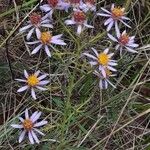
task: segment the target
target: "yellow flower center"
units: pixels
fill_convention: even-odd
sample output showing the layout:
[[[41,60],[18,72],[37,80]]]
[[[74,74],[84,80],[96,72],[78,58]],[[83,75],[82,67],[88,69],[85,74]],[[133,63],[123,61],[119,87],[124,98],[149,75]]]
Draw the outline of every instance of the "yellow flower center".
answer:
[[[109,59],[108,55],[104,53],[100,53],[98,56],[98,60],[99,64],[104,65],[102,66],[106,66],[108,64],[109,60]]]
[[[33,128],[33,124],[31,120],[29,119],[25,119],[23,123],[23,125],[24,129],[29,131],[30,130]]]
[[[49,33],[51,32],[42,32],[41,35],[40,41],[41,40],[43,44],[48,44],[50,41],[52,37],[53,36]]]
[[[39,78],[38,80],[37,76],[33,75],[30,75],[27,80],[28,85],[31,86],[36,86],[39,82]]]
[[[124,45],[126,45],[129,41],[129,37],[126,33],[122,35],[121,35],[119,39],[119,42],[123,44]]]
[[[112,14],[114,18],[119,18],[123,16],[124,15],[124,11],[123,8],[117,7],[116,7],[112,9]]]

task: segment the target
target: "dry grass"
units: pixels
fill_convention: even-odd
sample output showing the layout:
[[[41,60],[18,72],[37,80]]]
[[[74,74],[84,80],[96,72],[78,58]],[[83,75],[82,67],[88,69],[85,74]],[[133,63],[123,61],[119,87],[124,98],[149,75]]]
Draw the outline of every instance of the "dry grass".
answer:
[[[67,43],[67,47],[55,47],[52,58],[48,59],[46,55],[42,53],[39,55],[29,56],[30,49],[25,43],[23,36],[17,32],[19,28],[33,10],[38,8],[37,0],[33,0],[20,2],[13,0],[11,4],[7,3],[0,3],[1,10],[0,17],[0,84],[0,107],[1,111],[0,116],[0,149],[4,150],[8,150],[12,149],[17,150],[22,149],[27,150],[31,149],[50,150],[126,150],[150,150],[149,128],[150,129],[149,121],[150,103],[150,67],[150,34],[149,30],[150,24],[150,2],[147,0],[131,0],[123,1],[115,0],[116,3],[125,5],[129,13],[128,15],[132,20],[132,30],[130,30],[130,35],[136,35],[136,41],[140,44],[137,55],[126,54],[119,60],[117,68],[118,72],[117,76],[112,82],[118,87],[114,90],[111,86],[108,90],[101,91],[98,86],[98,81],[92,73],[92,69],[88,63],[81,55],[84,51],[88,50],[92,46],[100,50],[104,48],[112,45],[106,36],[102,18],[100,17],[91,17],[91,22],[93,22],[95,27],[92,31],[86,31],[79,37],[76,36],[72,28],[66,27],[63,23],[68,14],[59,12],[55,14],[56,19],[53,33],[63,33]],[[18,132],[10,127],[10,123],[17,122],[17,117],[23,112],[25,108],[31,108],[32,111],[39,110],[43,112],[43,116],[50,122],[43,130],[46,134],[39,145],[29,145],[28,141],[18,144]],[[47,87],[49,90],[43,93],[38,93],[38,99],[34,102],[28,92],[19,94],[16,92],[20,84],[12,79],[22,76],[23,68],[32,71],[39,69],[50,74],[49,75],[51,82]],[[97,5],[99,7],[103,6],[108,8],[111,4],[111,1],[99,1]],[[8,59],[10,61],[12,72],[8,63]],[[7,49],[9,53],[9,59],[6,53]],[[116,59],[120,58],[116,54]]]

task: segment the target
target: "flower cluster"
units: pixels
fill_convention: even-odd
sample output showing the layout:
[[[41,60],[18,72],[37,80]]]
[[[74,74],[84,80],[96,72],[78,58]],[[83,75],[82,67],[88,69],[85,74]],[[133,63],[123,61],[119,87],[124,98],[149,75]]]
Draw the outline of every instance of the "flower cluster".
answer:
[[[23,26],[20,30],[21,33],[26,33],[26,43],[32,48],[31,55],[37,53],[41,50],[44,50],[48,57],[48,58],[52,57],[51,51],[53,48],[53,44],[56,45],[65,46],[66,44],[62,38],[63,34],[53,35],[52,32],[54,19],[53,18],[54,14],[56,10],[70,12],[69,18],[63,22],[67,25],[74,25],[76,28],[78,37],[82,33],[85,28],[94,28],[94,26],[88,24],[88,16],[89,12],[96,12],[96,7],[95,0],[47,0],[46,4],[40,6],[40,10],[43,12],[44,16],[41,16],[41,14],[34,12],[30,14],[29,19],[24,27]],[[124,21],[131,21],[127,16],[126,18],[125,8],[117,7],[113,4],[110,11],[106,10],[107,9],[101,8],[102,12],[95,13],[99,16],[107,17],[108,18],[104,23],[105,26],[107,26],[107,32],[111,31],[112,27],[115,26],[115,31],[116,35],[115,36],[109,33],[107,33],[108,37],[114,42],[117,43],[115,47],[116,50],[119,50],[121,55],[123,50],[126,50],[130,52],[136,53],[137,52],[133,49],[139,46],[134,41],[135,37],[133,36],[130,37],[126,32],[126,30],[121,33],[120,30],[119,22],[130,28],[132,28]],[[95,49],[91,47],[92,51],[90,52],[86,52],[82,53],[89,59],[89,62],[94,69],[94,74],[100,79],[99,84],[100,89],[107,89],[109,84],[115,88],[115,86],[111,83],[110,78],[115,76],[117,71],[115,67],[117,66],[117,60],[113,59],[114,53],[110,52],[110,48],[107,48],[99,52]],[[11,126],[15,128],[24,129],[20,135],[19,139],[19,143],[24,140],[25,134],[28,134],[29,139],[31,144],[39,143],[39,140],[35,133],[36,132],[42,135],[45,135],[36,128],[44,125],[48,123],[45,120],[38,122],[37,121],[41,115],[41,112],[35,111],[29,118],[28,109],[25,109],[25,119],[18,117],[22,124],[12,124]],[[50,81],[45,79],[49,74],[42,74],[39,70],[31,73],[29,73],[24,69],[24,75],[25,79],[17,79],[15,80],[24,83],[23,87],[19,88],[17,92],[22,92],[26,90],[30,90],[32,98],[36,99],[37,97],[34,90],[39,90],[43,91],[47,90],[46,86]]]
[[[123,20],[130,20],[129,18],[125,16],[125,8],[117,7],[113,4],[112,3],[111,10],[109,11],[104,8],[101,8],[101,10],[105,13],[97,13],[98,16],[101,16],[109,18],[104,22],[105,27],[106,25],[107,27],[107,32],[108,32],[113,28],[111,27],[115,26],[115,29],[116,37],[115,37],[109,33],[107,33],[108,37],[117,44],[115,47],[115,49],[120,51],[120,55],[122,56],[122,52],[124,49],[128,51],[129,52],[136,53],[138,52],[133,49],[134,48],[138,47],[138,43],[137,45],[134,41],[135,36],[130,37],[126,32],[126,30],[122,32],[122,35],[120,32],[119,25],[118,27],[118,22],[120,22],[122,23],[129,28],[132,28]],[[93,47],[92,49],[93,51],[96,56],[96,57],[88,53],[84,53],[84,55],[91,59],[89,63],[93,66],[96,66],[94,73],[96,75],[100,78],[99,85],[100,88],[103,89],[107,89],[108,85],[108,83],[114,87],[115,87],[109,80],[109,78],[116,75],[112,73],[118,71],[112,66],[116,66],[117,65],[117,61],[115,60],[111,60],[111,56],[112,57],[114,53],[112,53],[108,54],[109,49],[108,48],[103,51],[105,52],[102,52],[98,53]]]

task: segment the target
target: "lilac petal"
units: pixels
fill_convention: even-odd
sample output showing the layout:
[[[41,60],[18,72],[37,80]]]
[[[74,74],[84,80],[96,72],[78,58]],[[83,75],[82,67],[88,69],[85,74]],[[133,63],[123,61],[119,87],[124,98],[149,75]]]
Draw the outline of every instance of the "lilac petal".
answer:
[[[82,31],[82,26],[80,25],[78,25],[77,30],[77,34],[80,35]]]
[[[92,48],[91,48],[97,57],[99,55],[96,49]]]
[[[104,82],[104,86],[106,90],[108,87],[108,83],[105,79]]]
[[[14,79],[17,81],[24,82],[28,82],[26,80],[22,79]]]
[[[107,66],[108,69],[115,72],[118,71],[116,69],[110,66]]]
[[[84,27],[85,26],[88,28],[94,28],[94,26],[90,25],[89,25],[86,23],[84,23]]]
[[[114,21],[112,21],[112,23],[111,21],[107,27],[107,31],[110,31],[114,23]]]
[[[45,85],[49,83],[51,81],[46,80],[42,80],[44,81],[41,81],[37,84],[40,85]]]
[[[24,75],[27,79],[29,76],[26,70],[24,70]]]
[[[40,6],[41,11],[47,12],[51,10],[52,8],[47,4]]]
[[[19,32],[24,32],[31,27],[33,26],[30,24],[28,25],[23,27],[19,29]]]
[[[99,64],[95,61],[90,61],[89,63],[93,66]]]
[[[30,141],[31,144],[35,144],[34,143],[33,137],[30,131],[28,133],[28,137]]]
[[[73,20],[66,20],[65,23],[67,25],[73,25],[77,23]]]
[[[112,87],[116,88],[107,78],[106,80]]]
[[[131,26],[130,26],[122,20],[120,18],[120,20],[123,24],[129,28],[131,28]]]
[[[109,52],[109,48],[106,48],[104,51],[105,55],[106,54]]]
[[[35,48],[31,53],[31,54],[35,54],[41,49],[42,45],[41,43],[40,45]]]
[[[110,39],[115,42],[118,42],[118,40],[110,34],[109,33],[107,34]]]
[[[31,88],[31,97],[32,95],[33,99],[37,99],[36,98],[35,92],[33,88]]]
[[[13,124],[12,123],[11,127],[20,129],[23,128],[23,125]]]
[[[135,48],[139,46],[139,44],[132,43],[134,44],[128,44],[125,46],[134,47],[135,47]]]
[[[97,58],[96,57],[92,55],[87,53],[83,53],[83,55],[84,55],[95,60],[97,60]]]
[[[105,26],[109,24],[109,23],[113,21],[113,19],[112,18],[108,18],[104,23]]]
[[[47,74],[43,74],[45,75],[41,75],[39,78],[38,76],[38,80],[41,80],[47,77]]]
[[[22,117],[18,117],[21,122],[24,122],[24,119]]]
[[[34,138],[35,142],[39,144],[40,142],[33,130],[31,130],[32,137]]]
[[[29,88],[29,86],[27,85],[25,86],[24,86],[18,89],[17,92],[22,92]]]
[[[58,34],[60,35],[56,35],[52,37],[52,39],[57,40],[61,38],[63,34]]]
[[[41,33],[39,29],[40,28],[36,28],[35,30],[36,32],[36,36],[39,40],[41,37]]]
[[[114,3],[113,5],[112,3],[111,10],[113,10],[115,6]]]
[[[58,45],[66,45],[66,44],[63,40],[57,39],[52,38],[51,41],[51,43]]]
[[[39,70],[35,72],[34,75],[37,76],[40,74],[40,70]]]
[[[35,28],[32,28],[27,35],[27,39],[28,41],[31,37],[33,33]]]
[[[38,111],[36,111],[31,115],[30,120],[33,120],[34,118],[38,113]]]
[[[120,38],[120,32],[117,21],[115,21],[115,29],[117,37],[118,38]]]
[[[124,16],[120,17],[124,20],[130,20],[130,18]]]
[[[110,14],[112,13],[107,10],[103,8],[101,8],[103,11],[109,14]]]
[[[40,112],[38,112],[34,117],[32,120],[33,123],[39,119],[42,113]]]
[[[36,41],[32,42],[26,42],[26,44],[31,45],[39,43],[41,41]]]
[[[19,137],[19,142],[20,144],[23,140],[25,136],[26,132],[26,130],[22,131],[22,132]]]
[[[116,66],[118,64],[114,62],[109,62],[108,65],[112,66]]]
[[[25,118],[28,119],[29,119],[29,115],[28,110],[27,108],[25,111]]]
[[[43,120],[39,122],[35,124],[34,123],[34,127],[39,127],[44,125],[48,123],[47,121]]]
[[[45,45],[45,51],[49,58],[50,56],[51,58],[51,54],[47,45]]]
[[[38,86],[36,86],[36,88],[42,91],[44,91],[48,89]]]
[[[53,25],[49,24],[43,24],[41,25],[42,27],[53,28]]]
[[[120,45],[118,43],[115,48],[117,51],[119,49]]]
[[[127,50],[128,51],[134,53],[138,53],[138,52],[130,48],[125,46],[125,47]]]
[[[35,128],[32,129],[34,130],[40,134],[44,136],[44,133],[43,133],[39,130]]]
[[[104,78],[105,77],[106,79],[106,73],[104,68],[102,66],[101,72]]]
[[[99,84],[99,88],[102,89],[103,89],[102,80],[100,78]]]
[[[111,15],[102,13],[97,13],[97,15],[107,17],[111,17]]]

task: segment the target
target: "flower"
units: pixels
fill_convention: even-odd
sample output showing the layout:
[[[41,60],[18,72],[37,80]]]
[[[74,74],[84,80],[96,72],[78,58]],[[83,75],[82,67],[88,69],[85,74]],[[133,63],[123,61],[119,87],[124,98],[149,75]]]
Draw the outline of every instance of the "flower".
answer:
[[[27,42],[27,44],[31,44],[31,45],[35,44],[40,43],[31,53],[32,54],[36,54],[43,46],[44,48],[44,49],[46,53],[48,56],[49,57],[51,57],[51,54],[48,47],[52,45],[50,44],[62,45],[66,45],[66,43],[61,39],[62,35],[62,34],[57,35],[53,36],[52,35],[49,31],[45,31],[47,32],[41,32],[41,36],[40,36],[39,40],[32,42]]]
[[[100,81],[99,79],[99,88],[102,89],[107,89],[108,88],[108,84],[109,84],[113,87],[116,88],[111,82],[109,79],[111,77],[117,76],[115,75],[117,74],[112,74],[112,73],[109,69],[105,68],[106,76],[105,78],[101,73],[101,71],[99,74],[99,72],[95,70],[94,73],[95,75],[99,77]]]
[[[46,120],[43,120],[39,122],[36,121],[40,118],[41,114],[42,113],[37,111],[32,114],[30,118],[29,116],[28,109],[26,109],[25,112],[25,119],[24,119],[21,117],[19,117],[19,119],[21,122],[21,124],[12,124],[11,126],[14,128],[23,129],[23,130],[19,137],[19,143],[23,141],[26,134],[28,134],[28,138],[29,138],[31,144],[38,143],[40,142],[35,132],[40,133],[38,134],[45,135],[38,129],[36,128],[44,125],[48,123]]]
[[[98,13],[96,14],[102,16],[106,17],[110,17],[105,21],[104,25],[107,26],[107,31],[111,31],[110,30],[115,23],[115,29],[117,30],[119,29],[118,25],[118,21],[122,22],[124,25],[130,28],[131,28],[129,25],[124,22],[124,20],[131,20],[127,17],[125,17],[125,8],[117,7],[114,6],[114,4],[112,4],[111,9],[111,11],[109,11],[103,8],[100,8],[106,13]]]
[[[94,60],[90,61],[90,64],[93,66],[98,65],[99,71],[101,71],[103,76],[105,77],[107,76],[106,71],[106,69],[108,69],[112,71],[117,71],[116,69],[111,66],[115,66],[117,65],[116,60],[112,60],[111,57],[115,54],[113,53],[108,54],[109,50],[107,47],[103,52],[99,53],[98,53],[96,49],[92,48],[93,52],[95,53],[96,57],[88,53],[83,53],[84,55]]]
[[[71,20],[66,20],[65,23],[67,25],[72,25],[76,24],[77,26],[77,34],[80,35],[84,28],[84,27],[91,28],[95,28],[92,26],[87,24],[87,17],[85,13],[83,11],[79,10],[75,9],[77,10],[74,10]]]
[[[30,29],[27,35],[27,39],[28,41],[31,37],[34,31],[36,32],[37,39],[39,37],[40,37],[41,32],[40,31],[40,27],[53,28],[53,26],[54,25],[50,24],[50,20],[48,19],[46,19],[40,15],[36,13],[33,13],[29,16],[30,20],[28,21],[28,25],[27,25],[23,27],[19,30],[21,33],[25,32],[29,29]]]
[[[138,44],[134,43],[134,40],[135,36],[130,37],[126,32],[126,30],[122,32],[122,33],[121,35],[120,30],[118,30],[116,34],[117,38],[113,37],[112,35],[108,33],[108,37],[113,41],[118,43],[116,46],[116,50],[120,49],[118,50],[120,50],[120,54],[122,55],[122,52],[123,48],[126,48],[126,50],[133,53],[137,53],[138,52],[132,49],[135,48],[139,46]]]
[[[80,4],[80,9],[81,9],[85,12],[90,11],[94,11],[95,12],[96,11],[95,0],[85,0],[85,3]]]
[[[33,99],[36,99],[36,97],[35,93],[34,88],[36,88],[42,91],[48,90],[47,89],[40,86],[43,86],[49,83],[49,82],[48,80],[44,80],[42,79],[46,78],[47,74],[44,74],[40,76],[39,77],[40,71],[36,71],[34,74],[30,74],[30,76],[25,69],[24,71],[24,75],[26,79],[16,79],[17,81],[24,82],[26,85],[18,89],[17,92],[22,92],[30,88],[31,90],[31,97],[32,95]]]
[[[44,18],[48,18],[48,16],[51,20],[52,19],[52,15],[55,9],[56,11],[57,9],[60,10],[66,10],[64,11],[68,12],[68,10],[70,7],[71,6],[69,1],[63,0],[47,0],[47,3],[49,4],[45,4],[41,6],[40,7],[41,10],[47,13],[44,17]]]

